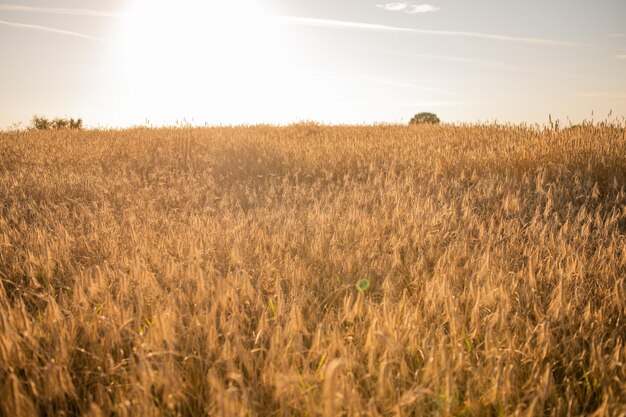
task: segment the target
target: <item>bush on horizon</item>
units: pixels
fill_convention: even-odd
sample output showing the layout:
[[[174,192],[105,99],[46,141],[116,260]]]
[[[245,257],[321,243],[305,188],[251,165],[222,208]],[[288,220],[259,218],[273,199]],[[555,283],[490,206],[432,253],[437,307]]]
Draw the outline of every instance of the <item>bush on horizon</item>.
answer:
[[[426,124],[438,124],[441,122],[437,115],[433,113],[427,112],[423,112],[417,114],[411,119],[409,124],[411,125]]]
[[[32,118],[31,125],[31,130],[52,130],[75,129],[83,129],[83,122],[81,118],[73,119],[75,118],[61,118],[49,119],[43,116],[36,115]]]

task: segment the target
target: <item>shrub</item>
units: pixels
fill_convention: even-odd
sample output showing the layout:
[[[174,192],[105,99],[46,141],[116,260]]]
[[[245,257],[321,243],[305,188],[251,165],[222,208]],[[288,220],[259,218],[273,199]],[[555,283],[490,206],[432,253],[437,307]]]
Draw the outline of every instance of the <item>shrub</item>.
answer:
[[[439,124],[440,120],[436,114],[427,112],[423,112],[423,113],[416,114],[411,120],[409,124],[413,125],[422,124]]]
[[[35,130],[47,130],[51,129],[51,123],[47,118],[39,116],[34,116],[32,120],[32,128]]]
[[[74,129],[83,129],[83,123],[82,119],[78,118],[77,119],[71,118],[56,118],[52,120],[42,116],[35,115],[32,119],[31,126],[31,130],[51,130]]]

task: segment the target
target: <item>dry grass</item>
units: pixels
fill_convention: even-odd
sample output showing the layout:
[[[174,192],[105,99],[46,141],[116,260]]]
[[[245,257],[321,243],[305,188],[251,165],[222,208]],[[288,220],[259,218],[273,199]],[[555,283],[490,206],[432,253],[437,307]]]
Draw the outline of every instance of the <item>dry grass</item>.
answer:
[[[283,128],[259,127],[109,131],[0,133],[0,416],[60,415],[121,416],[457,415],[461,416],[626,415],[626,142],[623,131],[604,127],[545,133],[519,127],[325,127],[309,124]],[[354,284],[365,277],[372,283],[368,291],[358,292]]]

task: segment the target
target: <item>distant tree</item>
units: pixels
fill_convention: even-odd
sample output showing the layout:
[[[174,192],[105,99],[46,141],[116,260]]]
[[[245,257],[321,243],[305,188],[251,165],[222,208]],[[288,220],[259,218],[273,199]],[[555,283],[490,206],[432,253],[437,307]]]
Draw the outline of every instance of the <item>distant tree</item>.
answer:
[[[83,123],[82,119],[79,118],[75,119],[71,118],[69,120],[69,128],[72,129],[83,129]]]
[[[423,113],[416,114],[411,120],[409,124],[411,125],[426,124],[439,124],[440,120],[436,114],[427,112],[421,112]]]
[[[69,119],[55,118],[52,122],[52,128],[56,130],[67,129],[69,125]]]
[[[72,118],[57,118],[50,120],[45,117],[35,115],[32,119],[31,125],[31,129],[36,130],[46,130],[79,129],[83,129],[83,122],[81,118],[76,119]]]
[[[50,122],[47,118],[40,116],[34,116],[32,119],[32,128],[35,130],[47,130],[51,129],[52,125],[51,120]]]

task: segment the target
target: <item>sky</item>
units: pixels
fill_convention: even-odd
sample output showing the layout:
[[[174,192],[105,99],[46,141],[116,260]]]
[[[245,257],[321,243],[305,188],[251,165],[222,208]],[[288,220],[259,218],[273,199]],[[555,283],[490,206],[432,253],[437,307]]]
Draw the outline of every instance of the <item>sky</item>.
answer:
[[[283,124],[306,120],[332,124],[406,123],[416,112],[435,112],[445,122],[547,123],[549,115],[565,124],[589,120],[622,119],[626,113],[626,0],[525,0],[437,0],[390,2],[377,0],[64,0],[0,2],[0,129],[27,125],[34,114],[50,117],[81,117],[88,127],[115,127],[174,124],[215,125],[268,123]]]

